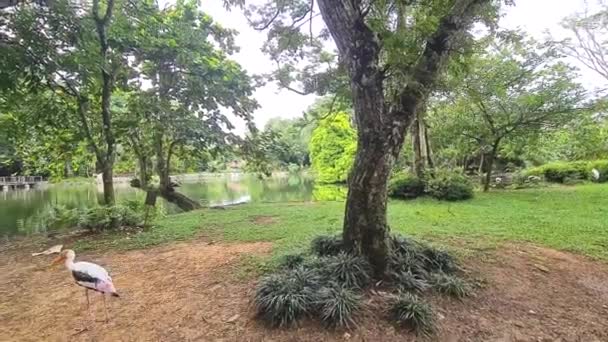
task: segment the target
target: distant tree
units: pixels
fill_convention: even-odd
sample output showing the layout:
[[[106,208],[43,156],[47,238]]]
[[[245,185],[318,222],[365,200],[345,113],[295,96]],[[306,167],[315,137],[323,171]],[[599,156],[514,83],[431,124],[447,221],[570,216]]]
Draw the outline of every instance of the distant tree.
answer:
[[[275,139],[275,143],[270,153],[272,154],[271,158],[275,160],[283,169],[291,164],[297,165],[301,167],[309,165],[310,161],[308,147],[312,132],[311,125],[305,125],[302,118],[296,119],[291,119],[273,118],[268,121],[264,129],[267,132],[272,132],[276,135]]]
[[[576,75],[573,69],[558,60],[558,56],[551,50],[517,36],[510,35],[505,39],[499,40],[486,51],[472,57],[469,70],[464,74],[454,78],[450,94],[439,100],[433,108],[433,126],[450,133],[454,141],[463,139],[476,145],[483,158],[483,169],[486,173],[484,180],[484,191],[488,191],[495,159],[503,143],[515,137],[528,137],[548,132],[563,126],[574,119],[576,114],[583,112],[585,95],[584,89],[574,81]]]
[[[235,51],[233,31],[222,27],[213,21],[211,17],[199,10],[196,1],[181,1],[174,5],[161,8],[153,1],[144,1],[139,3],[136,10],[139,21],[133,24],[133,33],[122,43],[129,46],[133,59],[133,69],[140,70],[130,82],[135,83],[145,80],[150,85],[125,95],[128,105],[120,125],[124,135],[124,140],[133,150],[139,161],[140,181],[145,187],[151,155],[155,157],[155,168],[160,180],[160,194],[186,210],[198,208],[200,204],[175,191],[170,180],[172,160],[177,156],[202,155],[224,149],[227,145],[240,143],[241,139],[230,133],[233,126],[221,109],[231,110],[234,115],[243,119],[252,127],[251,114],[258,104],[251,98],[253,90],[251,79],[241,67],[227,56]]]
[[[128,29],[127,8],[132,4],[107,0],[92,0],[91,5],[75,6],[68,0],[55,0],[51,9],[28,2],[21,2],[9,10],[0,11],[0,64],[3,68],[0,72],[1,89],[13,97],[28,99],[27,95],[39,91],[50,90],[64,101],[70,103],[71,110],[64,114],[73,114],[79,125],[71,127],[73,131],[83,135],[96,158],[97,167],[102,173],[105,205],[114,205],[113,168],[115,156],[116,142],[111,109],[112,96],[125,63],[123,57],[124,47],[120,43],[126,35],[132,34]]]
[[[350,170],[354,161],[357,143],[356,138],[356,132],[350,124],[350,117],[347,113],[339,112],[321,120],[313,132],[309,146],[313,171],[316,171],[317,180],[322,183],[337,183],[346,181]]]
[[[589,13],[586,9],[584,12],[575,14],[565,18],[562,22],[562,27],[570,32],[572,36],[560,42],[562,52],[576,59],[590,69],[594,71],[601,76],[608,82],[608,11],[603,3],[602,9],[594,13]]]

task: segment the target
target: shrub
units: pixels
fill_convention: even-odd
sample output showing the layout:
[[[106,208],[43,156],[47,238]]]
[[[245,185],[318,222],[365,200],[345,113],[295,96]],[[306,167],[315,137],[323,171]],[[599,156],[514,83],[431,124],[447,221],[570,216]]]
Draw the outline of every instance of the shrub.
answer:
[[[305,256],[302,254],[292,254],[288,255],[285,255],[279,259],[279,267],[290,269],[293,269],[303,264],[305,260]]]
[[[91,230],[101,230],[114,229],[122,227],[135,227],[140,226],[143,222],[143,217],[138,213],[123,205],[117,205],[113,206],[103,206],[87,209],[82,213],[78,219],[78,227]]]
[[[414,331],[418,335],[427,336],[432,336],[435,331],[435,322],[433,312],[429,304],[422,301],[418,296],[407,293],[403,293],[396,298],[390,307],[390,316],[393,321],[399,325],[408,327]]]
[[[589,172],[589,178],[594,181],[597,182],[601,183],[606,182],[608,181],[608,160],[598,160],[596,161],[590,162],[588,166]],[[597,179],[593,176],[591,174],[592,170],[596,169],[599,173],[599,177]]]
[[[438,271],[450,274],[456,271],[458,267],[455,259],[448,252],[441,250],[435,248],[430,246],[424,246],[422,252],[425,257],[426,265],[426,270],[430,272],[438,272]]]
[[[420,179],[412,175],[405,173],[401,173],[396,175],[389,181],[388,190],[388,194],[390,197],[402,199],[412,199],[420,196],[424,194],[425,188],[424,182]]]
[[[440,293],[452,296],[461,299],[470,295],[472,291],[471,286],[463,280],[457,277],[452,275],[448,275],[444,273],[440,272],[432,275],[431,280],[431,284],[435,290]]]
[[[413,240],[400,236],[396,235],[391,237],[391,254],[389,257],[389,268],[394,282],[398,282],[397,279],[401,273],[410,272],[425,277],[427,272],[426,267],[427,263],[426,256],[422,253],[423,245]]]
[[[555,162],[544,165],[541,167],[546,180],[550,182],[563,183],[567,181],[571,181],[579,179],[586,179],[588,175],[588,162]]]
[[[298,268],[291,270],[270,275],[262,279],[256,288],[256,292],[254,300],[257,315],[273,327],[280,327],[294,324],[298,319],[312,311],[316,302],[316,294],[319,289],[319,277],[315,272],[304,268]]]
[[[323,258],[322,272],[326,277],[345,287],[356,289],[362,289],[369,285],[372,279],[372,268],[368,261],[364,257],[351,255],[343,252],[337,254],[339,255]]]
[[[343,249],[343,242],[341,237],[337,236],[325,236],[321,235],[323,236],[318,236],[312,240],[311,244],[311,248],[314,253],[319,256],[331,256],[339,254]]]
[[[413,273],[409,270],[404,272],[396,272],[391,275],[391,278],[394,284],[402,291],[413,291],[422,292],[427,289],[429,285],[425,279],[421,275]]]
[[[362,308],[362,297],[352,290],[336,283],[332,283],[328,286],[320,289],[317,295],[317,305],[321,319],[327,326],[340,327],[347,327],[355,323],[354,317]]]
[[[434,169],[433,174],[427,177],[426,191],[431,196],[440,200],[452,201],[465,200],[473,197],[473,186],[469,179],[461,172],[448,170]]]

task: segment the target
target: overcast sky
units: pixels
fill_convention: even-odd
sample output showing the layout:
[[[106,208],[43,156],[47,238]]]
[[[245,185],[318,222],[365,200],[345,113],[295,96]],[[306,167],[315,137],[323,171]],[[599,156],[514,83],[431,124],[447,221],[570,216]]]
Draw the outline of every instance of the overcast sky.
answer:
[[[564,34],[558,23],[565,17],[576,12],[583,11],[587,4],[591,8],[597,7],[597,0],[516,0],[516,5],[505,10],[505,16],[501,19],[500,27],[512,29],[519,28],[539,39],[545,37],[545,32],[549,30],[556,38]],[[273,65],[270,61],[260,50],[265,38],[264,32],[258,32],[249,27],[248,23],[243,14],[237,9],[230,11],[225,10],[220,0],[202,0],[202,9],[225,27],[235,29],[240,32],[236,39],[236,43],[241,48],[240,52],[232,57],[238,62],[251,74],[265,73],[272,70]],[[273,83],[257,90],[255,96],[261,107],[254,114],[255,121],[258,127],[262,127],[270,118],[275,117],[291,118],[301,116],[304,110],[315,100],[315,96],[302,96],[286,90],[279,90]],[[601,86],[601,79],[592,72],[581,67],[581,82],[588,87]],[[242,123],[234,122],[238,132],[242,132],[245,128]],[[262,2],[265,0],[257,0],[253,2]]]

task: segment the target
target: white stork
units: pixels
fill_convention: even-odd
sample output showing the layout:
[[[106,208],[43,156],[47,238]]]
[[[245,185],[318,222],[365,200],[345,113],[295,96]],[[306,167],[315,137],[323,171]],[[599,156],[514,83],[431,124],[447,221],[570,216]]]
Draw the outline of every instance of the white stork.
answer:
[[[105,297],[106,293],[118,298],[119,296],[107,271],[102,267],[94,263],[79,261],[81,262],[74,262],[75,256],[75,251],[67,249],[62,251],[58,257],[53,262],[53,264],[64,262],[66,267],[71,273],[77,284],[85,288],[85,294],[87,301],[87,312],[90,305],[88,291],[91,290],[102,293],[106,320],[107,323],[109,320]]]

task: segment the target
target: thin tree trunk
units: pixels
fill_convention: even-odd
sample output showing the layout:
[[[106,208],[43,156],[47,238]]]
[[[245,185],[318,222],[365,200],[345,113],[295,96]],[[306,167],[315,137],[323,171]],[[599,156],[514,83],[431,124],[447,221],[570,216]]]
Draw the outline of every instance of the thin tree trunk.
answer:
[[[102,170],[103,192],[104,204],[109,206],[115,204],[115,196],[113,184],[113,169],[111,164],[105,163],[107,164],[102,164]]]
[[[103,169],[102,172],[104,195],[104,200],[106,205],[115,205],[115,199],[113,181],[113,167],[115,159],[115,140],[113,134],[111,108],[111,100],[114,84],[114,77],[111,64],[108,61],[107,53],[109,48],[107,36],[107,31],[112,15],[114,4],[114,0],[108,0],[106,6],[104,15],[100,16],[99,11],[100,7],[99,4],[100,0],[93,0],[93,14],[100,47],[101,61],[102,89],[101,100],[102,134],[105,140],[106,146],[105,150],[102,154],[98,149],[98,159]]]
[[[412,142],[414,155],[414,160],[413,167],[414,173],[418,178],[422,178],[424,174],[425,166],[425,159],[423,155],[423,144],[421,138],[420,123],[419,118],[416,118],[412,124],[411,127]]]
[[[484,185],[483,190],[485,192],[489,191],[491,180],[492,172],[496,154],[497,153],[500,140],[497,140],[493,145],[490,154],[487,159],[486,162],[486,173]]]

